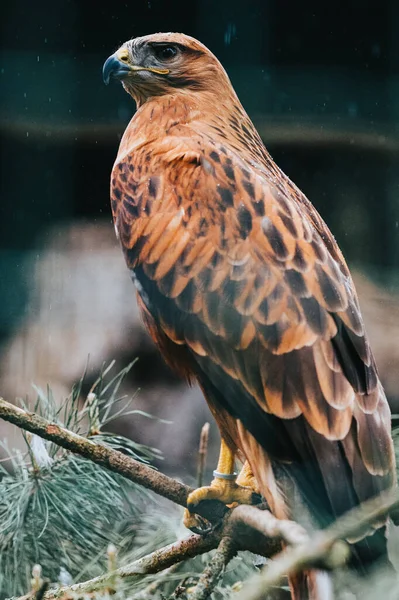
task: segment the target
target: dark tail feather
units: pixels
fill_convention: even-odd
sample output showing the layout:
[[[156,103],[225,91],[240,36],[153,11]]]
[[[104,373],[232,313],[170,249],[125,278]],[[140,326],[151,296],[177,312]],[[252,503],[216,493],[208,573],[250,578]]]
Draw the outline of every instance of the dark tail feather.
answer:
[[[304,422],[301,436],[303,447],[304,459],[302,463],[285,465],[285,471],[296,481],[310,513],[315,517],[320,528],[326,528],[342,515],[369,498],[377,495],[392,485],[390,473],[383,477],[374,476],[368,472],[362,459],[355,439],[356,431],[354,425],[346,439],[340,442],[332,442],[316,433]],[[362,574],[368,574],[374,567],[390,565],[387,549],[386,529],[383,518],[379,523],[380,527],[375,532],[352,544],[349,566]],[[297,433],[296,429],[291,426],[291,438]]]

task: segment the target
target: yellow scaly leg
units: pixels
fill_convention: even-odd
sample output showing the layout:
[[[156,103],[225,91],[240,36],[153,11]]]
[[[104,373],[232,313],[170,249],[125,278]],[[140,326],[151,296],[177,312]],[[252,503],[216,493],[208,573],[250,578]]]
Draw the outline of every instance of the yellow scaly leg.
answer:
[[[260,495],[260,490],[254,475],[248,461],[246,461],[243,466],[236,480],[237,485],[245,488],[249,488],[256,494]]]
[[[227,505],[236,504],[251,504],[255,503],[254,493],[257,494],[258,490],[254,477],[248,463],[246,462],[238,478],[235,469],[235,456],[222,437],[218,464],[216,470],[213,472],[214,478],[209,486],[202,487],[195,490],[188,496],[187,507],[185,511],[183,521],[185,526],[190,529],[199,530],[199,520],[195,514],[195,507],[201,502],[205,500],[218,500]]]

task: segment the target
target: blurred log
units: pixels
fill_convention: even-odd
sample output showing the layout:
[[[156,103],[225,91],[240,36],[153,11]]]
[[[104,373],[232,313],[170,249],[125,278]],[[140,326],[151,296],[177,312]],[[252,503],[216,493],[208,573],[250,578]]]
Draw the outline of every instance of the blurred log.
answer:
[[[380,154],[396,155],[399,151],[399,137],[389,123],[379,123],[377,127],[365,119],[357,118],[354,124],[352,118],[343,116],[338,125],[336,117],[297,115],[280,117],[274,114],[254,114],[253,120],[262,138],[266,141],[268,146],[332,148],[350,148]],[[100,121],[96,123],[71,121],[70,123],[36,119],[24,119],[19,116],[0,119],[0,132],[13,138],[26,141],[27,131],[31,140],[44,140],[49,144],[59,145],[65,143],[92,143],[113,144],[120,139],[129,119],[104,123]]]

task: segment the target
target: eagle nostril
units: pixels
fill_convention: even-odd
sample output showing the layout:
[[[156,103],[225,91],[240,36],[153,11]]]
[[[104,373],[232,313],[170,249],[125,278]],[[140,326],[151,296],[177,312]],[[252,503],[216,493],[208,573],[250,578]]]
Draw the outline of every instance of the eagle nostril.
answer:
[[[123,50],[117,53],[117,58],[122,62],[127,63],[129,59],[129,54],[127,50]]]

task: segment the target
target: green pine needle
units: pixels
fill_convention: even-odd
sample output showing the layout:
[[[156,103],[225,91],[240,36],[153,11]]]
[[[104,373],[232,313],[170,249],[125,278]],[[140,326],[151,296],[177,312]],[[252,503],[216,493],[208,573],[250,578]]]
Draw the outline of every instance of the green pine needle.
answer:
[[[106,549],[111,542],[117,547],[121,544],[126,524],[136,521],[152,497],[150,492],[120,476],[38,437],[23,433],[27,446],[26,454],[8,451],[12,472],[6,471],[0,463],[0,598],[27,593],[30,589],[31,571],[34,564],[41,564],[43,576],[57,583],[61,568],[69,573],[73,580],[81,580],[81,574],[87,579],[102,573],[106,568]],[[34,410],[48,419],[66,426],[70,430],[117,449],[137,459],[147,463],[160,455],[158,451],[136,443],[126,438],[103,431],[116,409],[120,416],[130,407],[131,399],[118,397],[118,391],[133,362],[109,381],[104,380],[110,368],[103,370],[83,405],[81,400],[84,377],[74,386],[70,395],[61,405],[57,405],[49,388],[45,393],[37,387],[37,399]]]

